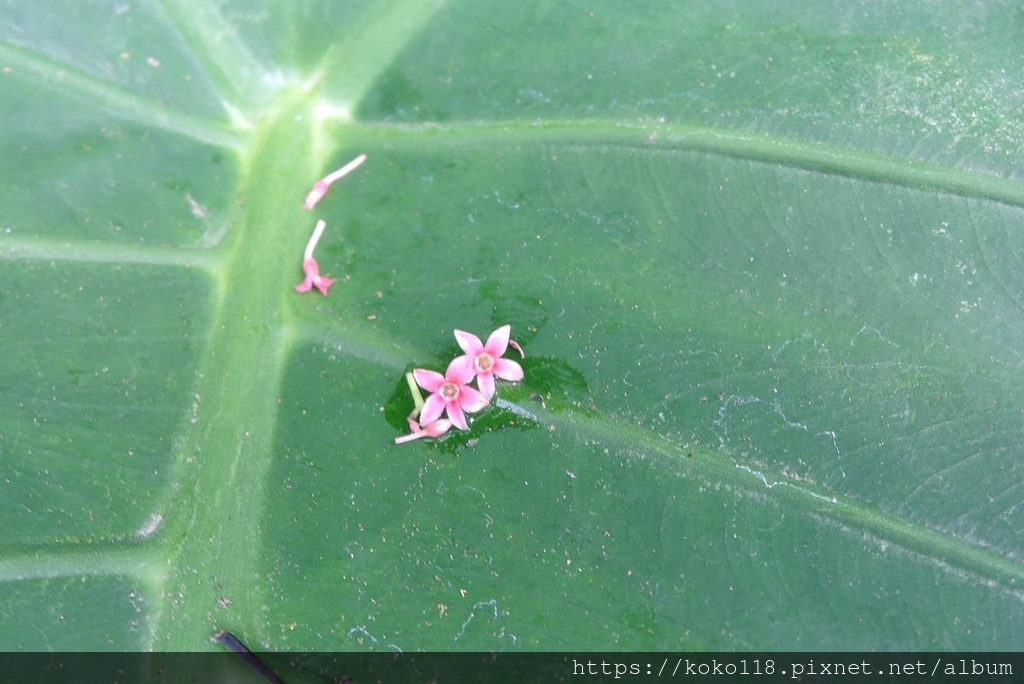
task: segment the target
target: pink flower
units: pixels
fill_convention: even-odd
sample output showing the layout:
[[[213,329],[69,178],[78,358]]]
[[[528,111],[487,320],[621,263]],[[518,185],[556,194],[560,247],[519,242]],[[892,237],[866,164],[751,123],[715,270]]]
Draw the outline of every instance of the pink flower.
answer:
[[[522,367],[516,362],[502,358],[510,343],[511,325],[505,325],[492,332],[484,345],[476,335],[459,330],[454,331],[457,342],[466,354],[455,359],[465,359],[476,375],[480,391],[489,402],[496,392],[494,376],[511,381],[523,380],[524,374]]]
[[[306,275],[306,279],[294,287],[296,292],[308,292],[315,287],[326,296],[328,287],[334,284],[333,278],[326,278],[320,275],[320,267],[317,266],[316,259],[307,259],[302,262],[302,270]]]
[[[488,406],[489,400],[479,391],[466,385],[475,377],[472,365],[466,361],[464,357],[458,357],[450,363],[444,376],[437,372],[423,369],[414,369],[413,373],[417,384],[431,394],[425,401],[420,417],[420,425],[425,427],[438,419],[445,412],[453,425],[463,430],[469,430],[464,412],[475,413]]]
[[[307,244],[302,265],[305,277],[302,283],[295,286],[296,292],[305,293],[315,287],[324,295],[328,295],[328,288],[337,281],[321,276],[317,262],[312,256],[313,251],[325,228],[325,221],[319,220],[316,225],[313,233]]]
[[[408,422],[411,433],[407,435],[403,435],[395,438],[395,444],[400,444],[426,437],[433,438],[437,438],[443,435],[449,430],[452,425],[452,421],[445,419],[438,419],[422,427],[412,417],[408,417]]]

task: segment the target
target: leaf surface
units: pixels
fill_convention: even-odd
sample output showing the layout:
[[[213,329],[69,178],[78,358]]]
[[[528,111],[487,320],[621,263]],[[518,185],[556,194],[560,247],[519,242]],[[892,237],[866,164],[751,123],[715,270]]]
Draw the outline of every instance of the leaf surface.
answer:
[[[0,20],[0,346],[0,616],[0,642],[6,649],[207,649],[222,628],[268,650],[1015,650],[1024,624],[1024,511],[1021,235],[1021,13],[1010,5],[951,3],[695,3],[249,2],[14,3]],[[499,386],[499,404],[479,416],[468,434],[395,446],[412,403],[403,375],[414,366],[442,370],[458,351],[452,329],[485,335],[507,322],[526,351],[524,383]],[[329,226],[315,253],[324,274],[339,279],[328,295],[296,293],[304,242],[319,218]],[[316,179],[364,151],[369,160],[308,213],[301,201]]]

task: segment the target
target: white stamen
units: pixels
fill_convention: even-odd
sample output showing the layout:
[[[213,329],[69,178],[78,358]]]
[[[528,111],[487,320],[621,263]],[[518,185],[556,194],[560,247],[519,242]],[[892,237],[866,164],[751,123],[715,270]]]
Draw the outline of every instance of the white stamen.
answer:
[[[312,255],[316,245],[320,238],[325,228],[326,224],[324,220],[318,220],[313,233],[306,247],[304,254],[304,260],[309,260],[313,258]]]
[[[344,166],[328,175],[323,178],[323,181],[329,185],[343,177],[362,164],[367,158],[367,154],[361,154]]]

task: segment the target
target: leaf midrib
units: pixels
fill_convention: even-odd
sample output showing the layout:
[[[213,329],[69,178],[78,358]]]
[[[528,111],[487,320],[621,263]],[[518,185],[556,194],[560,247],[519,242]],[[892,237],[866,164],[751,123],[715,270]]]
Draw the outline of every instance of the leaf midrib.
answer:
[[[273,109],[262,117],[250,150],[252,158],[267,161],[251,167],[243,182],[248,200],[234,231],[228,235],[211,324],[211,335],[195,391],[199,408],[179,442],[187,452],[176,454],[175,484],[179,497],[169,503],[167,538],[178,540],[168,551],[175,568],[157,600],[162,623],[154,630],[158,642],[146,646],[175,650],[195,650],[205,647],[210,636],[230,614],[255,615],[263,611],[263,579],[259,574],[265,480],[272,461],[277,411],[276,393],[292,342],[283,318],[285,298],[300,275],[301,249],[309,221],[298,200],[306,180],[307,161],[312,152],[312,133],[298,114],[306,110],[306,95],[301,89],[280,94]],[[189,596],[188,603],[174,600],[175,596]],[[201,445],[202,452],[192,453],[192,445]]]

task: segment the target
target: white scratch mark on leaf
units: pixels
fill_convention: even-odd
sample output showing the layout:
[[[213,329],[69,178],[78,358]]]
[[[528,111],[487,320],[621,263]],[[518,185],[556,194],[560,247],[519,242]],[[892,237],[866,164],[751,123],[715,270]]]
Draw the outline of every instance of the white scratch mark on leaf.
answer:
[[[152,514],[144,525],[136,531],[135,536],[145,539],[152,537],[160,528],[164,520],[164,516],[161,514]]]
[[[748,473],[759,479],[768,489],[772,489],[779,485],[791,487],[805,494],[817,499],[833,504],[838,504],[837,498],[822,495],[787,481],[769,481],[765,474],[760,471],[755,470],[744,464],[734,463],[735,467]]]
[[[362,644],[364,636],[368,640],[373,644],[377,644],[381,642],[363,626],[357,626],[348,631],[347,636],[350,640],[354,638]],[[405,651],[394,643],[386,643],[384,647],[400,653]]]
[[[497,620],[498,616],[498,603],[496,599],[492,599],[482,602],[478,602],[474,604],[467,619],[462,623],[461,628],[455,639],[457,641],[464,636],[467,628],[477,615],[477,611],[490,607],[494,619]]]

